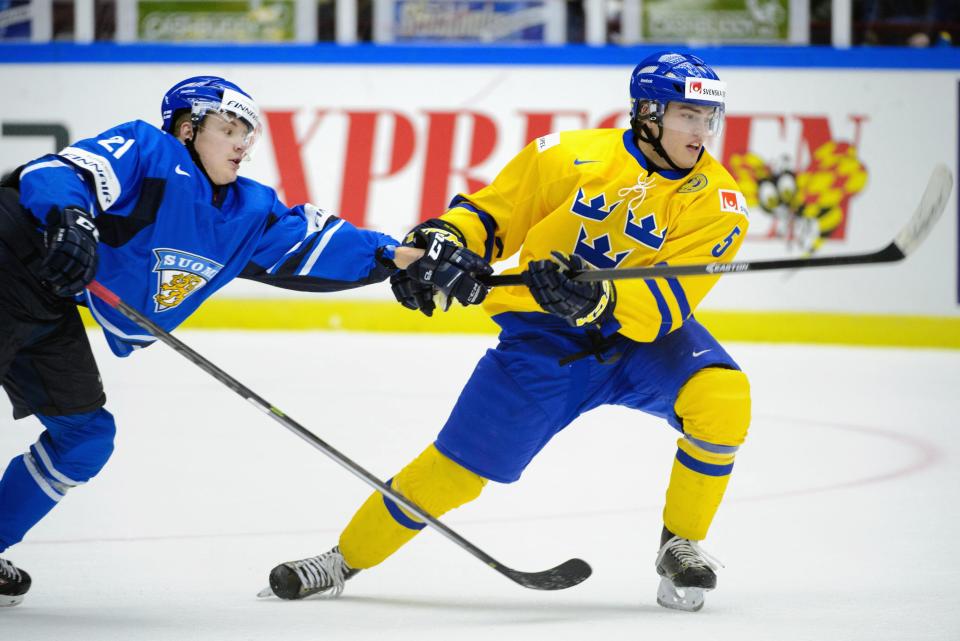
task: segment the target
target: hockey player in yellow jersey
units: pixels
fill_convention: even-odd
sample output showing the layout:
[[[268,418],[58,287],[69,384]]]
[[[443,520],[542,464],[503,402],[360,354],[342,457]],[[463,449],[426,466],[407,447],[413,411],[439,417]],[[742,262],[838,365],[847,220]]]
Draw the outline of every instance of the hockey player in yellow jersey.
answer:
[[[716,562],[700,548],[726,489],[737,450],[744,441],[750,421],[749,384],[735,362],[693,315],[719,276],[582,282],[567,277],[572,270],[731,261],[742,243],[749,221],[744,199],[727,170],[704,149],[704,143],[722,131],[726,90],[715,72],[696,56],[664,52],[648,56],[631,76],[631,128],[557,132],[532,141],[506,165],[490,185],[470,195],[458,195],[444,214],[412,229],[404,243],[425,249],[425,256],[391,278],[398,301],[429,316],[455,299],[464,304],[482,304],[502,329],[497,346],[482,357],[435,442],[390,480],[389,485],[435,517],[478,497],[487,482],[513,483],[546,442],[581,414],[603,404],[625,405],[663,418],[681,434],[666,494],[659,552],[651,555],[661,580],[656,600],[665,607],[693,611],[703,607],[703,593],[716,587]],[[353,517],[333,550],[315,557],[279,564],[270,575],[271,588],[278,597],[294,599],[318,593],[339,594],[346,579],[385,560],[425,526],[389,499],[374,492]],[[518,254],[525,285],[488,290],[481,283],[491,264]]]

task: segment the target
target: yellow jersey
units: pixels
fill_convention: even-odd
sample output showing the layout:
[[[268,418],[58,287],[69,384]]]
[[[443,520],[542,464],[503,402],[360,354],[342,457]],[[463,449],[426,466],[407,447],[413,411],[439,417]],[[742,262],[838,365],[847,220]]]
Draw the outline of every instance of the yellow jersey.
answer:
[[[576,254],[596,268],[621,268],[664,264],[677,265],[732,260],[744,239],[749,222],[744,196],[727,170],[705,150],[690,171],[648,171],[646,159],[636,145],[630,129],[600,129],[554,133],[534,140],[509,162],[488,186],[470,195],[458,195],[441,218],[462,230],[469,248],[494,263],[520,252],[519,266],[504,273],[521,272],[530,261],[549,258],[552,250]],[[682,326],[720,276],[698,276],[650,280],[628,279],[616,281],[617,301],[614,314],[620,333],[635,341],[650,342]],[[544,312],[524,286],[494,287],[483,305],[492,316],[505,312]]]

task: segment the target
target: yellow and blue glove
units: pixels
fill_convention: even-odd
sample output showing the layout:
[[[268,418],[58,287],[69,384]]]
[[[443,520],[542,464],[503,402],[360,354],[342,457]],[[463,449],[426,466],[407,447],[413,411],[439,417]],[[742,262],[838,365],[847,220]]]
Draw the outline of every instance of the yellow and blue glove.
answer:
[[[575,273],[589,269],[589,265],[580,257],[575,254],[569,255],[555,251],[551,253],[554,259],[531,261],[522,277],[532,296],[545,311],[565,319],[571,326],[581,327],[599,324],[612,316],[616,302],[616,292],[613,282],[608,280],[587,282],[573,280],[571,276]]]
[[[445,312],[454,298],[464,306],[479,304],[485,299],[488,289],[481,281],[479,277],[492,274],[493,270],[487,261],[465,247],[464,237],[456,227],[438,219],[430,219],[411,230],[405,237],[404,245],[425,249],[423,256],[403,270],[396,272],[390,279],[393,292],[397,300],[407,308],[418,310],[430,317],[438,304]]]

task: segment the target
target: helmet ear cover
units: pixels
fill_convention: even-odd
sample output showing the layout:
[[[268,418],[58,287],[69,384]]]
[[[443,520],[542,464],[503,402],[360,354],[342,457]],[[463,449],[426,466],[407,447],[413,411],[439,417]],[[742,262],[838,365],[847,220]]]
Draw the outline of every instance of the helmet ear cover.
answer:
[[[645,142],[652,143],[654,139],[659,142],[662,137],[663,132],[662,127],[662,117],[665,110],[663,105],[657,101],[650,100],[634,99],[632,103],[630,122],[631,128],[636,137]],[[651,129],[646,123],[653,123],[661,125],[658,129],[658,135],[653,138]]]
[[[631,126],[636,121],[647,121],[655,123],[662,123],[664,114],[666,110],[666,105],[663,101],[648,99],[633,99],[630,117]]]

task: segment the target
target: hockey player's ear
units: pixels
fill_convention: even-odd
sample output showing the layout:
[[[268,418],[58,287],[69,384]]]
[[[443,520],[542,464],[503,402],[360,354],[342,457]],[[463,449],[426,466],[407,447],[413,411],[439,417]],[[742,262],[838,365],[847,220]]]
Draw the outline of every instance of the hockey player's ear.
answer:
[[[177,138],[185,144],[191,141],[194,136],[194,128],[192,123],[188,120],[179,123],[177,130]]]

